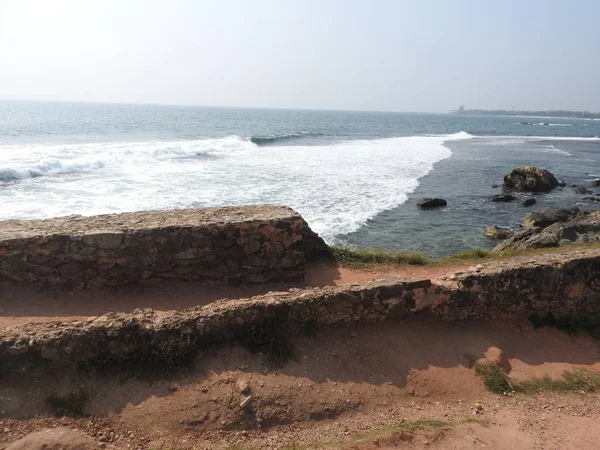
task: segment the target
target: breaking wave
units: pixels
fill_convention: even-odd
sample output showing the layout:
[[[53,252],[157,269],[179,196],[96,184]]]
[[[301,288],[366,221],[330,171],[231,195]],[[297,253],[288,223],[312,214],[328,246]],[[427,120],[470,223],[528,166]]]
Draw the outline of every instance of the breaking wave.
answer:
[[[300,212],[317,232],[330,242],[334,242],[336,237],[356,230],[379,213],[404,203],[419,184],[419,179],[431,171],[435,163],[451,156],[451,152],[443,142],[472,138],[467,132],[450,135],[401,137],[367,140],[353,140],[315,145],[272,145],[272,151],[266,152],[257,143],[235,136],[216,139],[164,142],[112,143],[50,146],[32,146],[20,145],[0,147],[0,175],[4,181],[21,180],[5,187],[0,198],[0,207],[5,218],[35,218],[77,214],[87,215],[138,210],[252,204],[286,204]],[[52,176],[69,173],[66,177]]]
[[[304,132],[298,132],[296,133],[277,134],[262,136],[253,136],[249,138],[249,141],[257,145],[262,146],[273,145],[283,143],[290,141],[297,141],[297,140],[309,137],[318,137],[324,135],[320,133]]]

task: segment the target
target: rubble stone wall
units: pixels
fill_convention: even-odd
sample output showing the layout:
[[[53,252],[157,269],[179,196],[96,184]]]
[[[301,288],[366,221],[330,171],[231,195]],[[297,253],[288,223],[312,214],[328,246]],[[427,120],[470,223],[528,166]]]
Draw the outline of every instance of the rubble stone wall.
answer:
[[[561,319],[590,319],[600,317],[600,248],[487,262],[436,280],[401,280],[397,278],[382,279],[368,283],[308,289],[293,289],[240,300],[221,300],[208,305],[177,311],[158,313],[150,309],[140,309],[131,314],[110,313],[80,321],[33,323],[0,330],[0,367],[17,366],[24,361],[47,361],[60,366],[106,356],[127,357],[136,352],[174,342],[196,347],[219,345],[226,343],[243,343],[246,331],[269,330],[273,322],[287,338],[317,327],[353,326],[396,319],[423,312],[437,315],[446,320],[479,319],[522,319],[533,316]]]
[[[91,289],[139,282],[149,278],[167,278],[192,279],[221,284],[260,283],[270,281],[295,281],[303,279],[306,254],[326,247],[324,243],[308,226],[299,214],[289,208],[280,206],[234,207],[140,212],[86,217],[72,216],[41,220],[12,220],[0,222],[0,283],[30,282],[49,287],[62,286],[78,289]]]

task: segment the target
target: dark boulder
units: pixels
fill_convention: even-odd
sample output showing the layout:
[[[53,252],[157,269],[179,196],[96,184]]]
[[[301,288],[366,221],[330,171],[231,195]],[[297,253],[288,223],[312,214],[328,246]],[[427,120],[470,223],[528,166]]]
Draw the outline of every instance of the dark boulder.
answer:
[[[555,209],[542,212],[536,212],[529,214],[524,218],[523,223],[526,228],[544,228],[554,223],[568,220],[580,213],[579,208],[575,207],[574,208],[562,209]]]
[[[598,187],[599,185],[600,187],[600,179],[595,179],[593,180],[592,181],[592,186]]]
[[[443,199],[439,198],[424,198],[417,203],[418,206],[422,208],[429,208],[442,207],[447,205],[447,201]]]
[[[533,166],[525,166],[516,168],[504,177],[504,186],[510,188],[522,191],[537,192],[542,192],[549,191],[559,185],[558,181],[553,174],[546,170]]]
[[[524,205],[522,206],[528,207],[533,205],[537,203],[536,199],[532,198],[528,198],[524,200],[522,204]]]
[[[593,191],[590,190],[584,187],[578,187],[574,189],[577,194],[588,195],[593,194]]]
[[[558,180],[558,184],[560,187],[564,187],[566,186],[566,182],[563,180]]]
[[[512,201],[516,199],[517,198],[509,194],[498,194],[500,195],[495,195],[489,198],[493,202],[508,202]]]

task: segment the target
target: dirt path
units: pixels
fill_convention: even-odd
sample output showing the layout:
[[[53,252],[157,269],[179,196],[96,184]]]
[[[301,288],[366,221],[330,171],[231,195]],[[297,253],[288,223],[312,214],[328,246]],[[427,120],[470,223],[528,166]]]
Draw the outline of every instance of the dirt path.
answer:
[[[492,346],[501,349],[507,358],[510,377],[516,380],[545,375],[558,376],[567,368],[584,367],[600,371],[598,342],[574,337],[553,329],[534,329],[527,323],[470,321],[448,324],[434,318],[417,316],[405,321],[321,331],[314,337],[301,337],[294,342],[296,358],[278,369],[267,370],[261,357],[238,348],[216,350],[200,357],[192,369],[170,380],[142,381],[109,376],[41,372],[4,378],[0,388],[0,443],[13,441],[26,433],[43,427],[64,426],[75,427],[120,449],[285,449],[338,448],[361,450],[419,448],[458,449],[470,448],[503,449],[594,449],[600,437],[600,398],[594,394],[495,395],[486,390],[470,365]],[[74,419],[52,417],[46,401],[51,392],[63,396],[82,389],[89,394],[83,411],[90,417]],[[241,406],[250,394],[253,398]]]
[[[436,278],[446,273],[468,267],[468,263],[461,264],[422,266],[377,266],[370,270],[359,270],[335,267],[323,264],[307,266],[305,282],[300,284],[284,283],[237,287],[212,287],[193,282],[175,282],[155,280],[143,285],[125,286],[110,290],[66,292],[56,293],[41,293],[33,289],[11,287],[0,289],[0,328],[34,322],[79,320],[91,316],[97,316],[109,312],[131,312],[137,308],[150,308],[157,311],[178,310],[194,306],[203,305],[225,298],[233,299],[250,297],[272,291],[285,290],[295,287],[313,287],[370,281],[376,278],[395,276],[406,278]]]

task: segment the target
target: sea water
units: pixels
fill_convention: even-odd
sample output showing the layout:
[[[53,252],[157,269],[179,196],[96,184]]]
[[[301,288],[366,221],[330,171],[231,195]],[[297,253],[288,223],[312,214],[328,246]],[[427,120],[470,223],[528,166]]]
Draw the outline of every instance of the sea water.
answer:
[[[475,247],[490,248],[495,244],[481,234],[491,224],[517,228],[526,212],[564,206],[594,207],[575,193],[570,184],[591,187],[591,180],[600,176],[600,121],[563,119],[370,112],[323,111],[68,103],[0,102],[0,219],[31,219],[77,214],[87,215],[143,210],[254,204],[281,204],[293,207],[330,244],[387,248],[401,251],[418,250],[436,257]],[[500,193],[503,174],[520,165],[536,165],[548,169],[569,186],[536,196],[537,205],[525,209],[520,202],[490,203],[489,196]],[[448,207],[421,211],[415,204],[421,197],[445,197]]]

